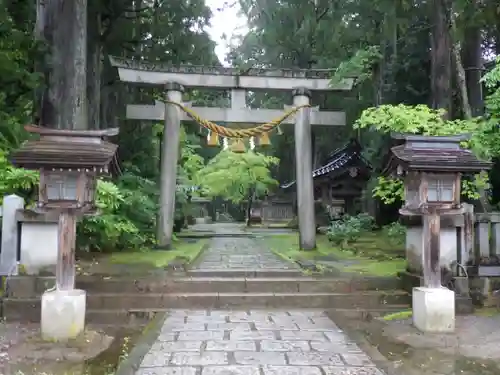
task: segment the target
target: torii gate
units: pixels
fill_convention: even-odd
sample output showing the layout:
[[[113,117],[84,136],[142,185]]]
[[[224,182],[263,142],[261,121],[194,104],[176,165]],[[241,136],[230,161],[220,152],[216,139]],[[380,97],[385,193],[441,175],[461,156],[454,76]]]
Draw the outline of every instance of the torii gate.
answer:
[[[293,106],[309,105],[311,91],[327,91],[350,90],[353,84],[353,79],[348,79],[335,86],[330,85],[331,70],[291,70],[251,69],[243,74],[234,68],[189,66],[173,67],[167,65],[110,57],[111,65],[117,68],[121,81],[142,84],[165,86],[167,100],[190,106],[190,103],[182,103],[182,94],[185,88],[214,88],[231,90],[231,108],[191,107],[200,117],[215,122],[225,122],[229,126],[233,124],[260,124],[269,122],[283,114],[281,110],[261,109],[249,109],[246,105],[246,90],[293,90]],[[312,154],[311,125],[341,126],[346,124],[345,112],[319,111],[318,107],[303,108],[282,123],[295,125],[295,145],[298,217],[301,249],[310,250],[316,248],[316,234],[312,169]],[[180,108],[172,104],[157,102],[153,105],[127,105],[127,119],[164,121],[165,125],[162,154],[161,173],[160,207],[158,229],[158,241],[160,246],[167,248],[171,245],[175,204],[176,174],[178,159],[180,128],[181,121],[190,119]]]

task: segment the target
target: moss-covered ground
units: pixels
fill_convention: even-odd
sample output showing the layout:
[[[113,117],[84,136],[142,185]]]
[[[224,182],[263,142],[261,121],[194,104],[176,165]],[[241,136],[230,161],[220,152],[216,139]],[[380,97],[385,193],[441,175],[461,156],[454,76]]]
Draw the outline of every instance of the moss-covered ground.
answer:
[[[113,275],[127,273],[136,273],[147,272],[165,268],[175,260],[182,259],[183,263],[187,264],[191,263],[198,257],[205,246],[209,243],[210,239],[205,238],[188,240],[179,238],[174,242],[171,250],[144,249],[140,251],[124,251],[98,256],[91,260],[87,259],[79,261],[77,265],[78,274],[108,274]]]
[[[348,248],[343,249],[331,243],[328,239],[326,235],[317,235],[317,249],[310,251],[304,251],[299,249],[299,237],[297,233],[287,234],[283,234],[266,237],[266,243],[272,251],[283,258],[294,261],[298,259],[305,259],[313,261],[318,261],[329,258],[337,261],[341,268],[340,271],[365,275],[382,276],[395,276],[399,271],[403,271],[406,267],[406,263],[404,257],[404,250],[401,245],[393,245],[387,238],[385,233],[381,231],[366,232],[357,240],[350,244]]]

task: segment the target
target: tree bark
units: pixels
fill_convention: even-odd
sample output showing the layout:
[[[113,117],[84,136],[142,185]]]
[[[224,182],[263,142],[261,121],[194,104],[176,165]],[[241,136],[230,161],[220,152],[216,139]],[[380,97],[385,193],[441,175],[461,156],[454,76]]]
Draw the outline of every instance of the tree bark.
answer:
[[[455,62],[455,66],[457,77],[457,82],[459,89],[460,96],[462,105],[462,109],[463,115],[465,119],[472,119],[472,114],[468,94],[465,71],[462,63],[461,56],[461,51],[460,44],[457,40],[453,45],[453,53]]]
[[[474,25],[467,28],[465,32],[465,36],[464,47],[462,51],[463,56],[463,60],[470,103],[472,116],[481,116],[484,112],[483,90],[481,81],[482,73],[482,44],[481,27]]]
[[[436,109],[443,109],[447,111],[446,117],[449,118],[452,107],[452,95],[451,80],[452,76],[451,65],[451,50],[452,46],[451,37],[451,27],[449,5],[447,0],[432,0],[430,9],[431,29],[431,77],[432,99],[432,107]]]
[[[46,43],[48,51],[43,64],[44,86],[38,118],[41,125],[52,128],[82,130],[88,129],[86,84],[87,36],[87,0],[40,0],[37,4],[37,21],[36,34]]]
[[[89,0],[88,19],[87,58],[87,99],[89,128],[98,129],[106,126],[101,126],[100,108],[101,102],[101,84],[102,62],[101,20],[101,15],[96,0]]]

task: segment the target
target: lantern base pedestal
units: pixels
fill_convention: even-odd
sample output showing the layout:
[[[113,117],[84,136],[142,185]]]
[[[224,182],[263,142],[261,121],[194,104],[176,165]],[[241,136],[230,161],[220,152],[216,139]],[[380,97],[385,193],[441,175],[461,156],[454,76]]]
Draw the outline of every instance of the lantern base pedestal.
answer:
[[[58,341],[65,341],[75,338],[83,332],[85,327],[86,299],[86,291],[76,289],[75,290],[65,291],[56,290],[43,293],[41,307],[41,332],[43,340]]]
[[[455,293],[447,288],[435,288],[417,287],[413,289],[412,299],[413,317],[413,323],[417,329],[425,333],[439,333],[454,332],[455,328]]]

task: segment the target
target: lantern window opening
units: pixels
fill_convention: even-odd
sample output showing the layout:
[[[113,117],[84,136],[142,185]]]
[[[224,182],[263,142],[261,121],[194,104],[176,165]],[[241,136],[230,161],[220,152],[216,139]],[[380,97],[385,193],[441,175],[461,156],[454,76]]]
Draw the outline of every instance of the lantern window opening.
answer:
[[[69,172],[70,173],[48,173],[46,176],[46,181],[47,199],[50,201],[77,201],[77,188],[78,174]]]
[[[431,176],[428,181],[427,192],[427,202],[451,202],[454,200],[454,196],[455,180],[450,176],[437,175],[435,176]]]

